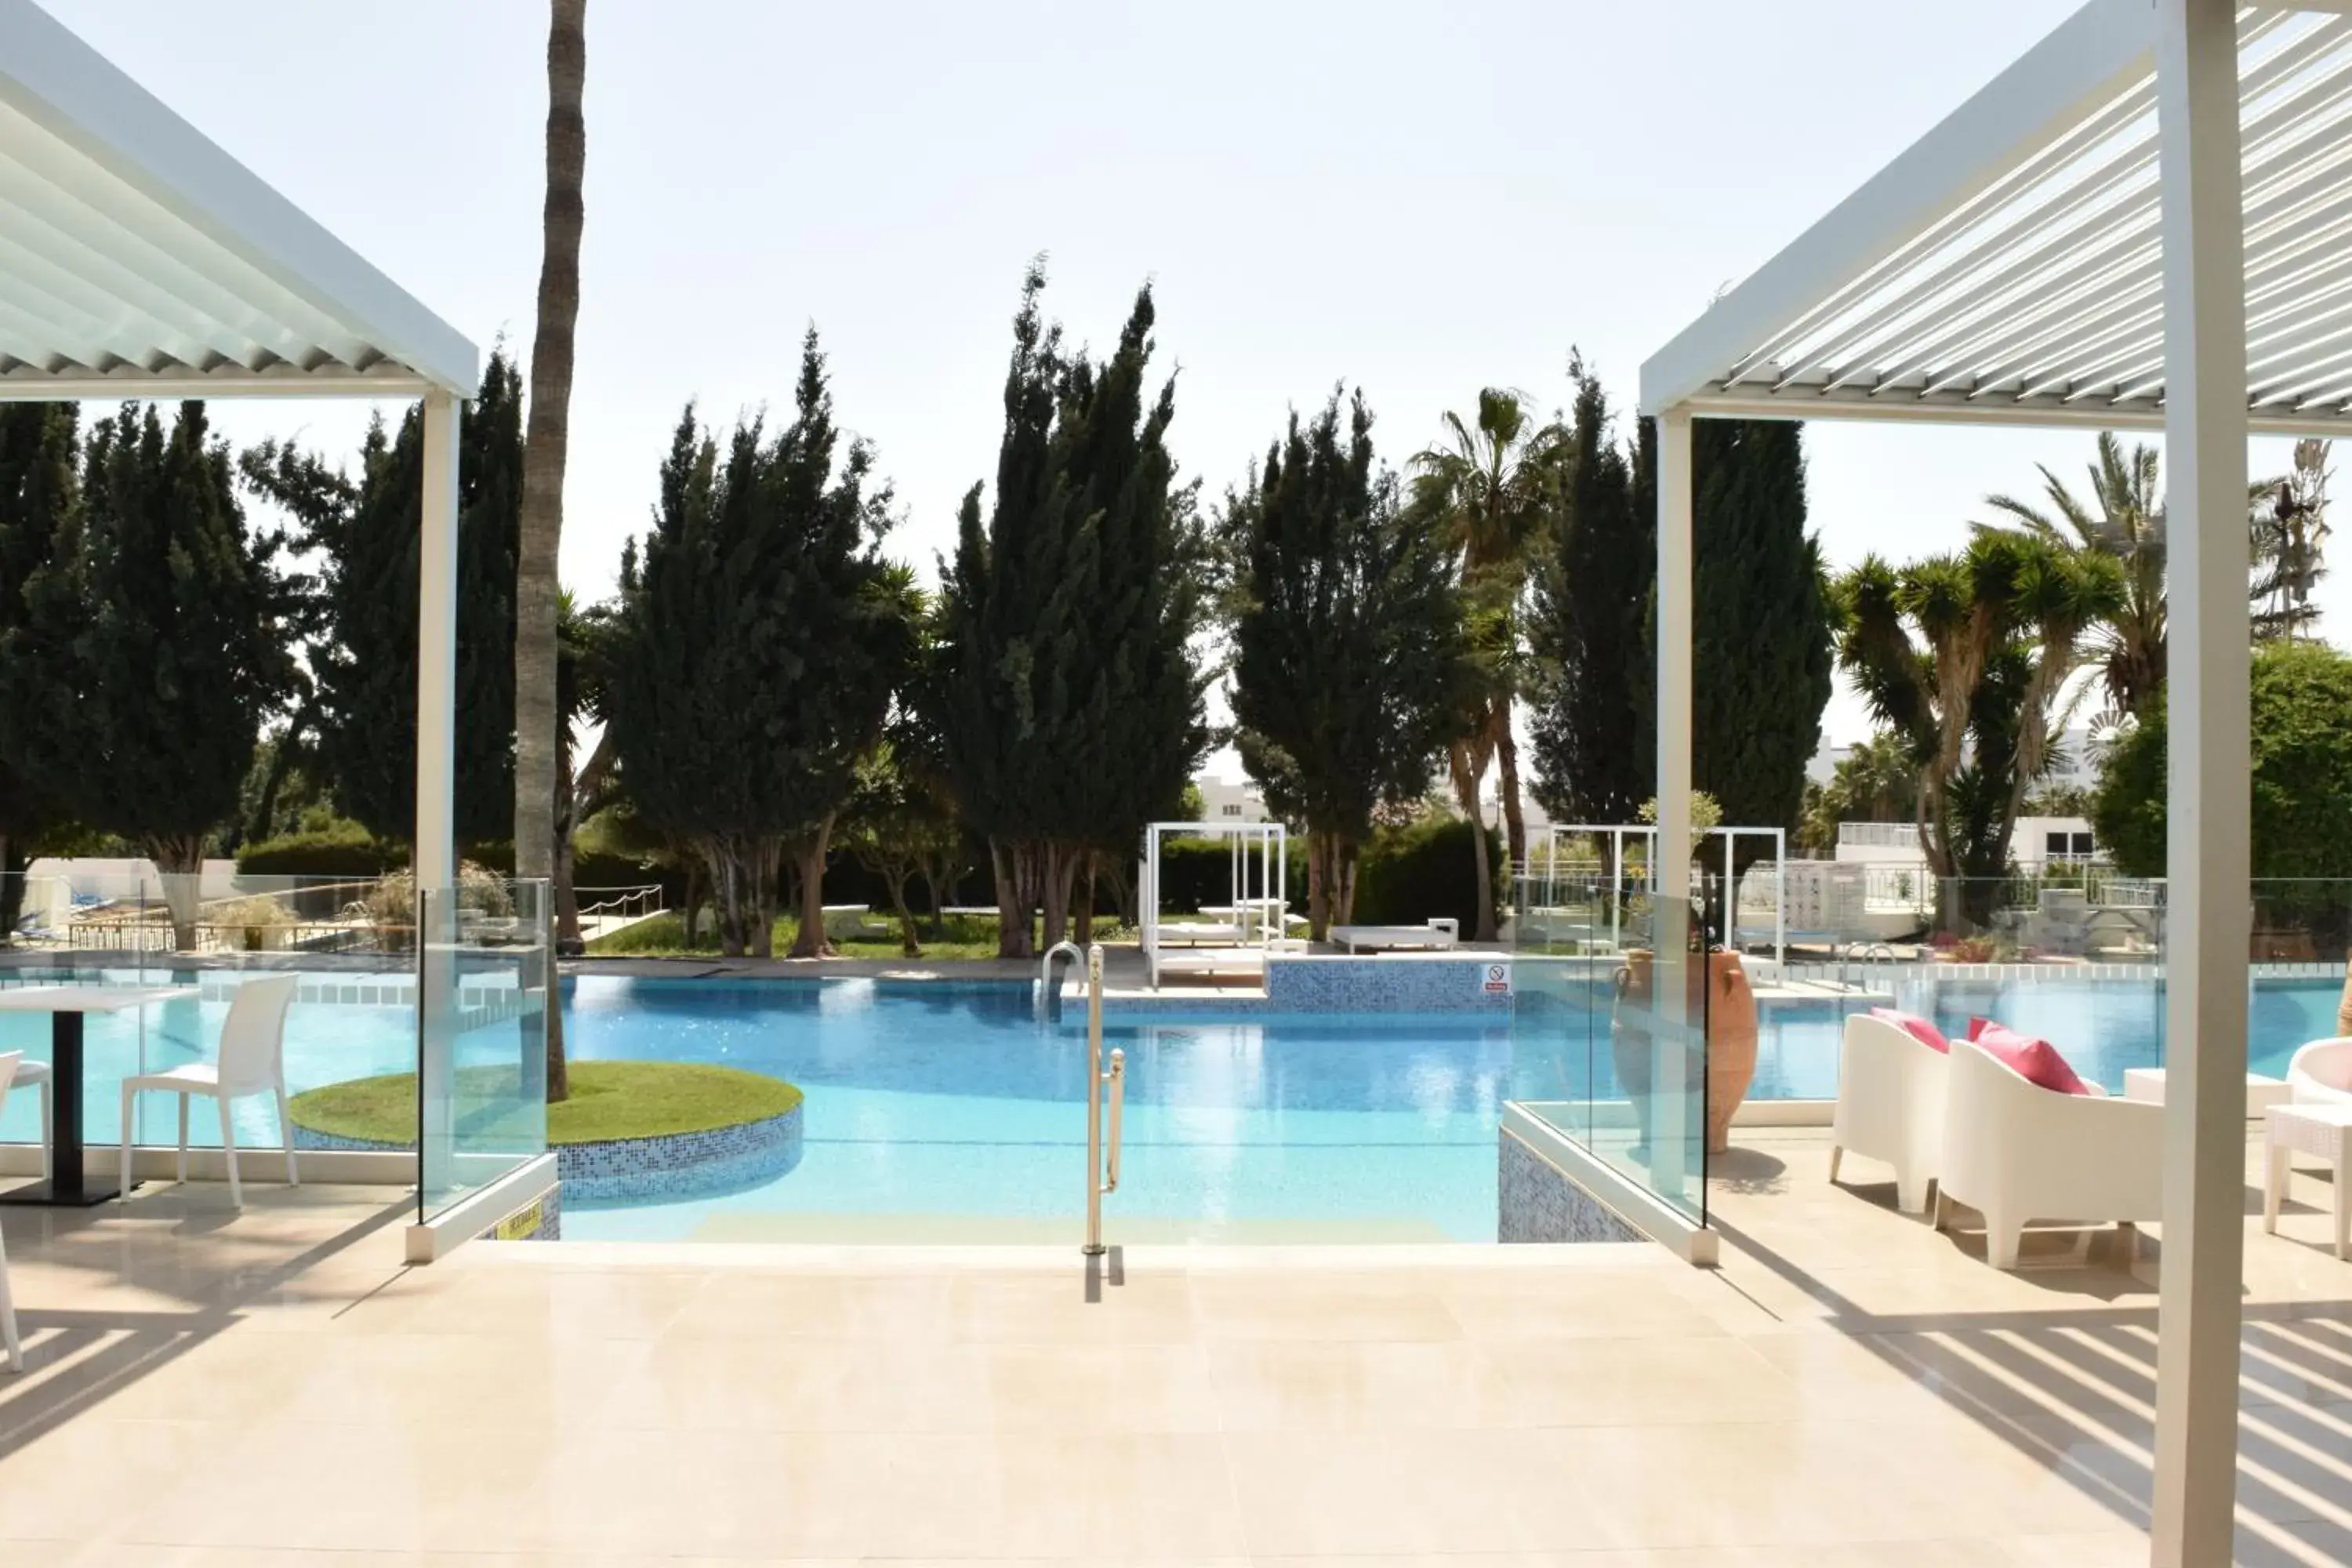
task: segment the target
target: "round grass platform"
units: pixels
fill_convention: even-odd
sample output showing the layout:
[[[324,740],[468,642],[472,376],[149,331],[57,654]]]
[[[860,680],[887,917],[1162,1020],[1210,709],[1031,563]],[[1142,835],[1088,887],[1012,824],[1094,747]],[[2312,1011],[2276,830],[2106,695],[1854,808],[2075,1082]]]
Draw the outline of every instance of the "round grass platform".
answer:
[[[554,1147],[710,1131],[774,1119],[801,1105],[801,1089],[776,1078],[730,1068],[695,1063],[593,1060],[569,1063],[570,1098],[548,1107],[548,1142]],[[415,1074],[403,1072],[331,1084],[293,1096],[289,1110],[296,1126],[330,1138],[370,1144],[414,1146],[418,1113]],[[520,1079],[512,1067],[478,1067],[459,1069],[459,1110],[492,1110],[513,1101]]]

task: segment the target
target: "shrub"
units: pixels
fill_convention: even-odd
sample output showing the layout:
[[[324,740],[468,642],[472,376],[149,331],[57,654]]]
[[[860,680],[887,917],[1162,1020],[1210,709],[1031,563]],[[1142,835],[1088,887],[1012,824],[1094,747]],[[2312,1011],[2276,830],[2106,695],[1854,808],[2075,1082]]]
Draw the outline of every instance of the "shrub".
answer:
[[[2256,879],[2352,878],[2352,815],[2343,805],[2352,798],[2352,658],[2322,644],[2270,644],[2254,653],[2252,676],[2252,866]],[[2167,728],[2164,704],[2160,703],[2106,749],[2090,815],[2100,841],[2128,876],[2160,876],[2166,874],[2167,798]]]
[[[360,879],[376,877],[408,859],[406,847],[376,839],[359,823],[343,820],[323,828],[300,831],[250,843],[238,852],[236,863],[239,875],[276,875]]]
[[[1429,817],[1402,826],[1378,829],[1360,864],[1354,921],[1363,924],[1418,924],[1435,917],[1454,917],[1466,936],[1479,924],[1473,831],[1487,832],[1492,866],[1506,866],[1499,835],[1457,817]],[[1507,879],[1498,874],[1494,880],[1498,910]],[[1295,883],[1299,901],[1304,901],[1303,876]]]

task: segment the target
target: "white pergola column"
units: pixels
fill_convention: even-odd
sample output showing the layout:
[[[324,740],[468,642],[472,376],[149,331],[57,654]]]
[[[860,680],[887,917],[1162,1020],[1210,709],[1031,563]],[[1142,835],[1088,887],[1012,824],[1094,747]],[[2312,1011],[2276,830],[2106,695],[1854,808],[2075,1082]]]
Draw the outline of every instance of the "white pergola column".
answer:
[[[2235,0],[2158,0],[2158,62],[2164,278],[2169,702],[2166,1172],[2161,1251],[2152,1560],[2162,1568],[2200,1568],[2232,1558],[2244,1214],[2250,864],[2247,415],[2243,227]]]
[[[1687,1105],[1687,1047],[1694,1023],[1686,1016],[1689,924],[1687,889],[1692,854],[1693,531],[1692,417],[1687,407],[1672,407],[1657,417],[1655,673],[1656,823],[1653,940],[1657,1059],[1653,1066],[1650,1119],[1651,1174],[1656,1193],[1677,1205],[1685,1197],[1692,1120]]]
[[[453,919],[437,904],[428,911],[427,900],[455,886],[454,784],[459,400],[437,390],[423,398],[415,823],[413,859],[416,908],[420,1097],[419,1181],[425,1194],[439,1194],[456,1185],[451,1019],[457,982],[446,947],[431,941],[434,927]]]
[[[413,867],[418,889],[441,889],[454,884],[454,742],[457,643],[458,399],[437,390],[422,399],[423,440],[416,721],[415,826]]]

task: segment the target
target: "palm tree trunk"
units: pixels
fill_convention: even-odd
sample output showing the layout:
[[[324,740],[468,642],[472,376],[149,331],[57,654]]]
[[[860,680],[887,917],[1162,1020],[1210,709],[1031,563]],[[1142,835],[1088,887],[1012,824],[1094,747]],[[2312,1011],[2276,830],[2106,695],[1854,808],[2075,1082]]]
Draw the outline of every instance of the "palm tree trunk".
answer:
[[[558,570],[569,413],[579,300],[584,162],[584,0],[551,0],[542,264],[539,285],[518,542],[515,649],[515,855],[518,878],[551,878],[555,869]],[[569,1097],[560,1008],[548,1008],[547,1097],[551,1103]]]
[[[1516,875],[1525,867],[1527,842],[1520,793],[1518,762],[1515,737],[1512,731],[1511,705],[1507,698],[1499,704],[1498,727],[1496,742],[1499,773],[1498,788],[1502,801],[1502,809],[1510,873]]]

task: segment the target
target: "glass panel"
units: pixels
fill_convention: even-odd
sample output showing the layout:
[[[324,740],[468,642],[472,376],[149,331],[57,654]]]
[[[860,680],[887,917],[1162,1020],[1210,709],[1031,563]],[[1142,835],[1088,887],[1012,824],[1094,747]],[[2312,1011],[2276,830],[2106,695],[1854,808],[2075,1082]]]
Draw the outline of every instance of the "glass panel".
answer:
[[[1706,1058],[1703,1048],[1714,976],[1739,961],[1727,952],[1662,965],[1648,944],[1659,913],[1636,868],[1569,870],[1540,864],[1514,878],[1514,1088],[1528,1111],[1685,1215],[1705,1222]],[[1692,872],[1694,900],[1712,892],[1712,909],[1694,903],[1688,915],[1670,921],[1695,941],[1724,925],[1724,879]],[[1682,1005],[1659,993],[1679,974]]]
[[[9,941],[0,962],[0,985],[90,984],[184,992],[136,1007],[86,1016],[82,1135],[87,1145],[112,1144],[120,1140],[121,1081],[127,1076],[212,1060],[237,988],[250,973],[299,970],[305,977],[287,1016],[281,1049],[299,1129],[306,1093],[353,1079],[413,1070],[415,1046],[411,941],[368,911],[377,880],[241,875],[218,862],[203,873],[157,875],[140,861],[86,859],[37,861],[30,871],[0,880],[0,912]],[[285,1138],[274,1102],[265,1094],[232,1103],[239,1144],[273,1149]],[[44,1013],[0,1013],[0,1049],[24,1049],[32,1060],[49,1059],[51,1030]],[[177,1142],[177,1105],[169,1095],[142,1096],[134,1107],[133,1137],[145,1146]],[[30,1142],[37,1137],[37,1096],[12,1096],[0,1123],[0,1141]],[[191,1144],[216,1148],[220,1126],[209,1107],[197,1106],[189,1119]]]
[[[547,1150],[545,1078],[551,948],[547,883],[471,876],[457,888],[426,889],[418,901],[418,1134],[421,1155],[418,1217],[425,1222]]]

